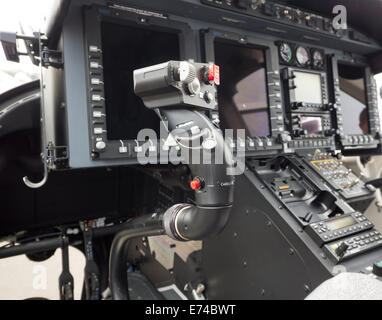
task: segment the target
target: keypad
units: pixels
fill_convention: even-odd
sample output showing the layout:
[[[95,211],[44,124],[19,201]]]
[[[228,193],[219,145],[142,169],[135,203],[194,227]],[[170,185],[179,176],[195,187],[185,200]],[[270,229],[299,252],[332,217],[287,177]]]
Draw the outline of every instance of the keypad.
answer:
[[[367,251],[377,247],[382,246],[382,234],[376,230],[372,230],[366,233],[341,240],[339,240],[334,243],[330,243],[325,245],[325,251],[329,252],[332,257],[336,260],[339,261],[345,258],[359,254],[359,253]],[[338,257],[335,252],[335,251],[342,243],[346,243],[348,246],[348,248],[343,256],[344,257]]]
[[[312,224],[311,226],[314,230],[324,242],[329,242],[339,238],[347,236],[356,233],[361,232],[364,230],[370,229],[374,226],[369,220],[360,213],[353,213],[353,217],[355,217],[358,223],[354,225],[333,231],[329,230],[329,229],[325,222],[320,222]]]

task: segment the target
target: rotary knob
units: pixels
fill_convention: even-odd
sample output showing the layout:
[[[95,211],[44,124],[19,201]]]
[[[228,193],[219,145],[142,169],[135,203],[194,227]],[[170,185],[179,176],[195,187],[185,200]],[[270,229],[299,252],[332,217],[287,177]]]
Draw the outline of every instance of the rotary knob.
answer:
[[[211,103],[214,99],[214,95],[211,92],[207,91],[206,91],[204,95],[204,98],[207,103]]]
[[[200,92],[201,86],[200,82],[198,78],[194,78],[191,82],[187,84],[187,87],[190,94],[191,95],[193,96],[198,94]]]
[[[179,67],[176,69],[174,74],[175,80],[183,82],[187,84],[189,84],[193,82],[196,78],[196,71],[195,67],[191,63],[184,61],[183,61],[179,63]]]

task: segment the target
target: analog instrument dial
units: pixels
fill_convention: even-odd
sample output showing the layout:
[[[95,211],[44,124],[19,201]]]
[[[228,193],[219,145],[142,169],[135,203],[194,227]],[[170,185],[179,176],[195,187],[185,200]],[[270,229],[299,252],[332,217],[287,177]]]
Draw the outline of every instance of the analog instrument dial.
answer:
[[[301,46],[298,46],[296,50],[296,57],[298,64],[302,66],[306,66],[310,59],[310,57],[307,49]]]
[[[293,53],[291,48],[289,44],[285,43],[282,43],[279,48],[280,56],[281,58],[284,62],[289,63],[291,62],[293,57]]]
[[[316,67],[322,67],[324,63],[324,58],[322,52],[315,50],[312,55],[313,65]]]

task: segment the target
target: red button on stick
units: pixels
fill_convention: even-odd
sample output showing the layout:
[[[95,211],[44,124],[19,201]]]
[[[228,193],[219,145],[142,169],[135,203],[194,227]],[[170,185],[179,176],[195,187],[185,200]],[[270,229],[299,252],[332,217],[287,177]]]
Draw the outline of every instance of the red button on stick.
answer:
[[[214,81],[215,77],[214,73],[214,69],[213,65],[210,65],[208,75],[208,80],[213,81]]]
[[[216,85],[220,85],[220,70],[219,66],[215,65],[216,64],[212,64],[209,66],[208,73],[208,81],[212,82]]]
[[[199,179],[195,179],[190,182],[190,186],[192,190],[196,190],[200,188],[201,184]]]
[[[215,85],[219,86],[220,84],[220,67],[214,64],[213,66],[214,80]]]

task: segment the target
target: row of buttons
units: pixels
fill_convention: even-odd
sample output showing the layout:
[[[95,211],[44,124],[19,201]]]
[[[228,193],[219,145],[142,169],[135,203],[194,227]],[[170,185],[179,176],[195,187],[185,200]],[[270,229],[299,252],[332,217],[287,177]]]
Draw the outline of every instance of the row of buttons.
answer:
[[[346,141],[352,144],[370,144],[374,142],[374,140],[372,136],[370,135],[349,135],[351,136],[346,136]]]
[[[339,83],[339,79],[337,78],[334,79],[334,83],[335,99],[334,110],[336,110],[336,115],[338,130],[338,134],[342,135],[343,133],[343,124],[341,100],[340,97],[341,97]]]
[[[345,241],[345,243],[349,245],[348,251],[349,250],[350,250],[365,246],[372,243],[382,240],[382,236],[379,232],[375,231],[374,231],[367,234],[353,238],[349,240]]]
[[[305,147],[310,148],[319,147],[332,146],[333,144],[333,140],[331,139],[326,139],[314,140],[310,139],[308,140],[296,140],[289,142],[288,146],[291,148],[297,148],[297,147],[301,148]]]
[[[281,93],[280,78],[280,74],[278,70],[277,70],[267,72],[268,78],[268,86],[270,109],[271,128],[273,132],[279,133],[284,131],[284,124],[283,113],[281,105]]]
[[[370,85],[367,86],[367,94],[369,105],[369,121],[370,129],[376,132],[380,132],[380,123],[378,105],[377,90],[376,83],[375,79],[371,78],[370,81],[371,81]]]
[[[93,127],[92,129],[94,137],[93,138],[93,151],[103,151],[106,147],[105,137],[106,131],[105,117],[106,119],[105,108],[105,96],[104,98],[103,66],[101,65],[102,57],[102,51],[98,46],[94,45],[90,45],[88,48],[89,62],[89,80],[90,96],[92,123]]]
[[[181,157],[180,151],[180,147],[177,145],[171,145],[167,144],[165,140],[160,143],[158,142],[154,142],[150,139],[142,144],[140,144],[137,140],[133,141],[124,141],[120,140],[120,145],[118,148],[119,153],[129,157],[137,157],[137,155],[153,157],[158,157],[156,156],[165,157],[172,156],[177,157]],[[175,152],[170,151],[174,150]]]
[[[353,232],[362,230],[362,226],[358,225],[358,226],[348,228],[341,231],[337,231],[323,236],[324,241],[325,240],[329,240],[330,239],[339,237],[345,235],[349,233],[353,233]]]
[[[304,104],[300,107],[303,107],[305,111],[308,107],[309,108],[313,110],[321,111],[324,110],[325,112],[326,108],[325,104],[316,104],[302,103]]]
[[[274,146],[275,144],[272,138],[268,137],[262,137],[250,138],[248,136],[246,140],[240,138],[236,141],[232,139],[229,141],[228,145],[231,149],[235,149],[239,148],[243,150],[258,148],[260,148],[265,149],[265,148]]]

